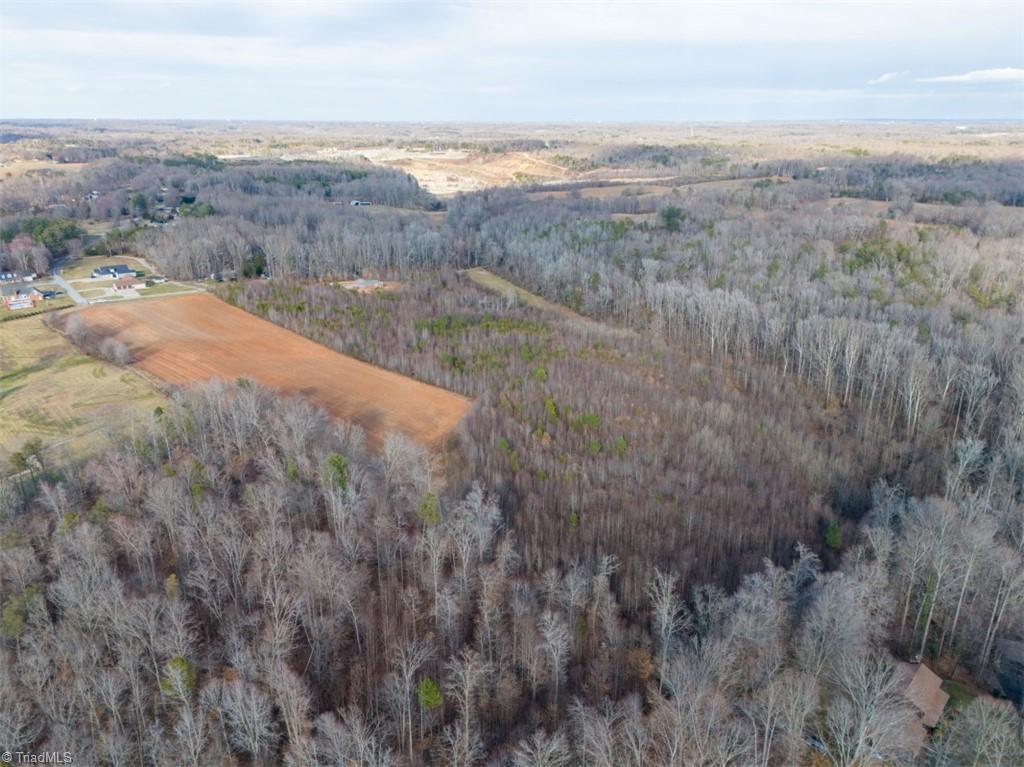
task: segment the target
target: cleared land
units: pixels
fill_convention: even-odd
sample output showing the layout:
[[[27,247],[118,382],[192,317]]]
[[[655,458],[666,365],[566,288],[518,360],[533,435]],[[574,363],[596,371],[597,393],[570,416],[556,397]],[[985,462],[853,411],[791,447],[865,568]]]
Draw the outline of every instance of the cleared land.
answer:
[[[85,163],[57,163],[47,160],[26,160],[12,160],[0,163],[0,184],[4,181],[34,175],[62,175],[76,172],[87,166]]]
[[[145,419],[166,399],[139,376],[82,354],[61,336],[44,325],[40,316],[0,323],[0,474],[6,473],[9,456],[31,439],[39,437],[48,448],[63,445],[79,456],[100,445],[107,427],[124,428],[134,419]]]
[[[336,286],[340,287],[360,293],[391,292],[400,289],[401,284],[393,281],[370,281],[354,279],[330,283]]]
[[[334,418],[359,423],[378,446],[389,432],[398,431],[432,447],[441,443],[472,405],[469,399],[342,355],[206,294],[88,307],[81,312],[93,332],[102,337],[113,337],[127,344],[139,369],[171,385],[185,385],[214,379],[233,380],[243,377],[286,393],[300,395],[325,408]]]
[[[589,324],[605,326],[595,322],[573,311],[567,307],[547,300],[540,296],[525,290],[511,282],[483,268],[477,267],[465,270],[463,274],[482,287],[505,296],[513,292],[520,303],[573,320]]]
[[[486,153],[453,149],[429,151],[392,147],[365,147],[347,151],[345,155],[365,158],[373,163],[401,169],[414,177],[422,187],[436,195],[443,196],[495,186],[503,186],[519,183],[564,180],[570,176],[566,169],[533,153],[521,152]]]
[[[167,282],[157,284],[151,287],[138,289],[136,292],[142,297],[170,295],[197,291],[196,289],[187,285],[175,282]]]

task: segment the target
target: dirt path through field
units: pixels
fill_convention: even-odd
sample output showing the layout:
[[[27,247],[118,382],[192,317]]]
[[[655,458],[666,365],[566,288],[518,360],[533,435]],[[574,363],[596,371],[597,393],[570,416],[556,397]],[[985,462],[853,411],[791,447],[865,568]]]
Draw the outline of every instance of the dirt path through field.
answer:
[[[399,431],[429,446],[439,446],[472,405],[467,398],[342,355],[206,294],[90,306],[80,312],[96,334],[113,337],[129,346],[138,369],[170,385],[184,385],[214,379],[233,381],[243,377],[286,393],[301,395],[321,406],[338,419],[354,422],[366,429],[371,442],[379,446],[390,431]]]
[[[520,302],[540,310],[554,314],[571,321],[582,327],[605,334],[619,334],[632,332],[630,331],[597,321],[580,314],[563,305],[552,302],[536,294],[530,292],[482,267],[476,267],[461,271],[473,282],[484,288],[504,296],[513,291]]]

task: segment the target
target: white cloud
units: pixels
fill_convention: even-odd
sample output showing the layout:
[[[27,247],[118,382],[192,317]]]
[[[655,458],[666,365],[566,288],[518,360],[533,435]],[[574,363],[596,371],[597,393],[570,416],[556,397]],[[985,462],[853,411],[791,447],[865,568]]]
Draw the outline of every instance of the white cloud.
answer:
[[[566,43],[733,43],[814,44],[845,43],[855,39],[881,43],[953,45],[975,37],[992,37],[992,15],[1006,12],[1006,0],[932,3],[885,3],[874,0],[839,0],[827,3],[815,3],[804,0],[752,0],[667,2],[652,0],[477,0],[459,8],[453,22],[467,25],[474,35],[493,44]]]
[[[898,72],[891,72],[885,73],[876,78],[868,81],[867,85],[872,86],[887,83],[907,76],[910,73],[906,71],[900,71]]]
[[[1024,82],[1024,69],[1012,67],[976,70],[958,75],[954,75],[924,78],[918,78],[916,82],[933,83],[972,83],[976,84],[987,83]]]
[[[0,0],[0,117],[120,116],[330,119],[679,119],[691,115],[749,118],[907,115],[952,117],[1001,116],[1013,111],[1001,87],[918,87],[921,98],[901,87],[920,74],[963,71],[993,62],[1020,67],[1020,12],[1004,0],[978,8],[983,0],[931,4],[849,0],[819,3],[754,0],[665,2],[661,0],[449,0],[380,3],[357,0],[241,0],[199,5],[190,0],[98,3],[91,0]],[[934,80],[975,83],[1018,81],[1021,70],[986,70]],[[962,63],[947,69],[952,48]],[[871,72],[886,72],[860,86]]]

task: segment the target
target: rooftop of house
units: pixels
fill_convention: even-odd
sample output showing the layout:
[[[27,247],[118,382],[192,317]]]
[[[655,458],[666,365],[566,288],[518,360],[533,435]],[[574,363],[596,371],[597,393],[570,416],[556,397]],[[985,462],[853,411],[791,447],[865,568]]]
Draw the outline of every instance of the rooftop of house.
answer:
[[[941,688],[942,680],[924,664],[898,663],[896,670],[901,685],[902,695],[918,715],[907,723],[907,739],[911,743],[915,756],[928,740],[929,731],[938,724],[949,698],[948,694]]]
[[[901,674],[904,684],[903,695],[921,715],[922,724],[930,728],[936,727],[950,696],[941,688],[942,680],[933,671],[923,664],[903,663],[899,665],[897,673]]]
[[[93,270],[93,274],[115,275],[134,274],[135,270],[124,264],[118,264],[114,265],[98,267]]]
[[[0,295],[6,296],[21,295],[29,295],[40,292],[35,287],[31,286],[17,284],[19,285],[5,285],[0,288]]]

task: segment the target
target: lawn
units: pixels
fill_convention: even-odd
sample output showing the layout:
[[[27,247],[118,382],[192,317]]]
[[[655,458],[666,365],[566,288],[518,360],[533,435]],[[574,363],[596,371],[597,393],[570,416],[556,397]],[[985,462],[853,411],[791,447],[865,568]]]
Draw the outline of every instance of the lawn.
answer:
[[[150,287],[137,290],[140,296],[152,296],[173,294],[192,291],[196,288],[172,282],[167,282]]]
[[[88,290],[112,288],[115,280],[90,280],[77,280],[73,281],[73,286],[81,292],[84,289]]]
[[[79,293],[84,299],[90,300],[105,297],[108,291],[102,288],[95,289],[89,288],[91,289],[79,289]]]
[[[112,257],[98,256],[89,256],[72,261],[62,269],[62,276],[69,281],[73,280],[88,279],[94,269],[103,266],[111,266],[119,264],[124,264],[134,269],[145,272],[147,268],[142,262],[129,256],[116,256]]]
[[[138,375],[82,354],[64,338],[44,325],[41,317],[30,318],[0,324],[0,407],[3,413],[0,435],[0,473],[7,473],[9,456],[31,439],[39,437],[48,448],[68,447],[74,455],[87,455],[103,444],[108,427],[122,428],[148,419],[165,398]]]

